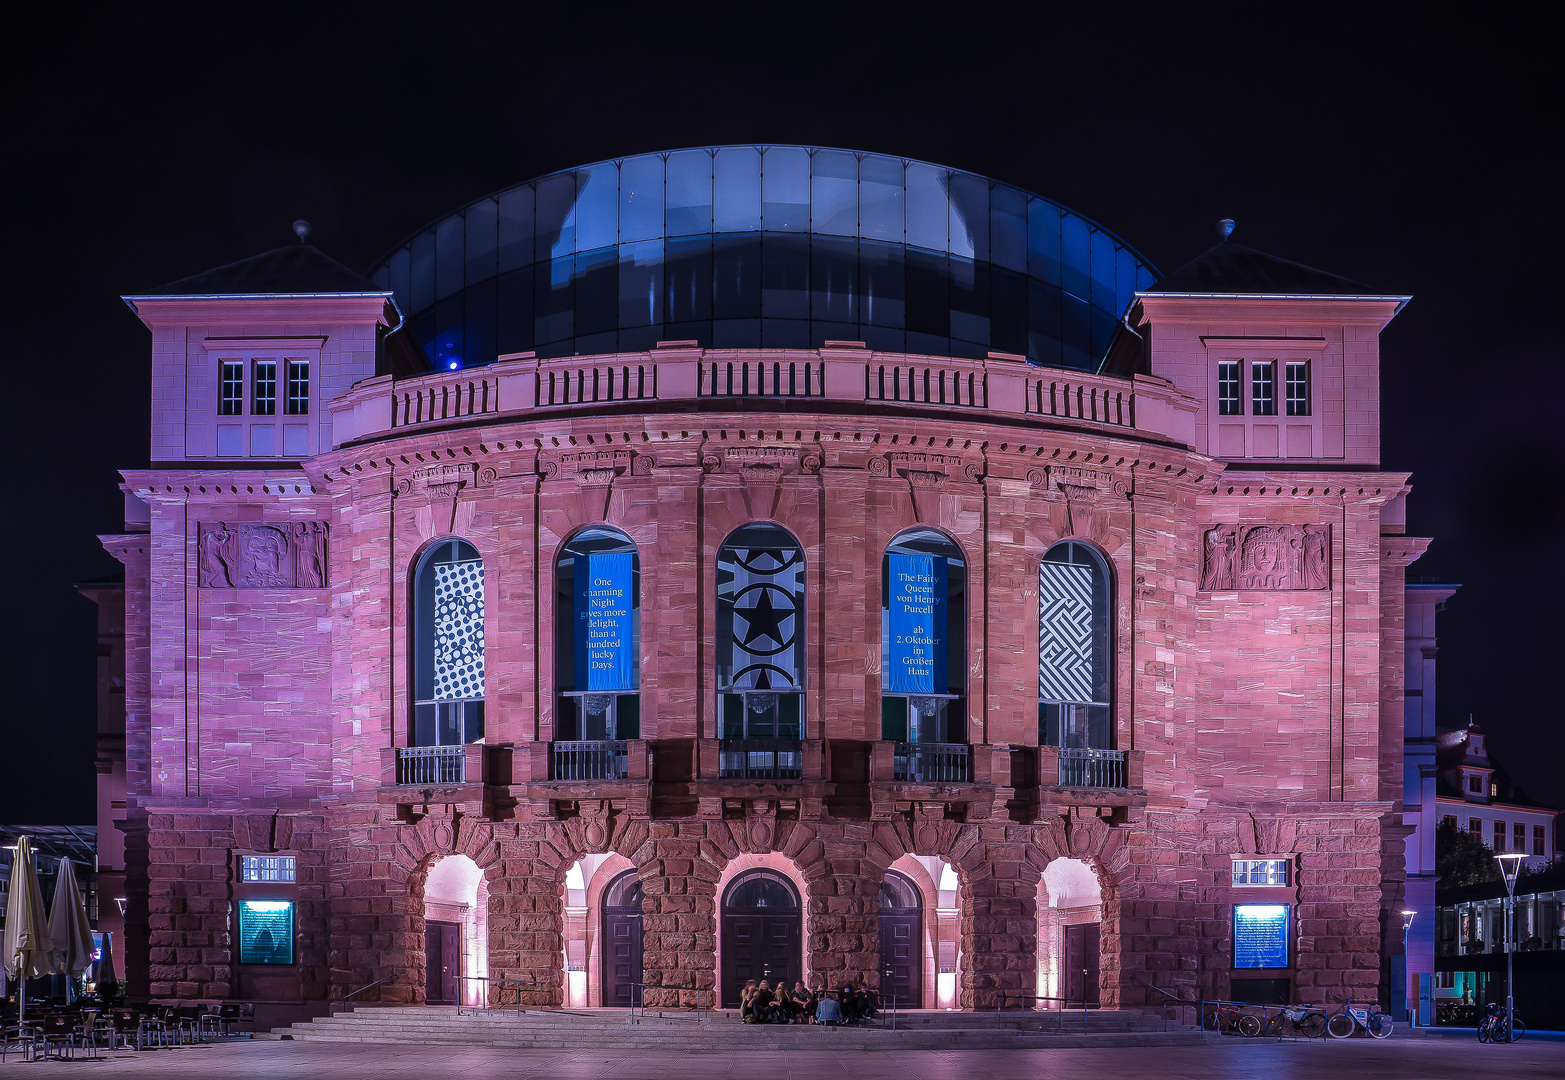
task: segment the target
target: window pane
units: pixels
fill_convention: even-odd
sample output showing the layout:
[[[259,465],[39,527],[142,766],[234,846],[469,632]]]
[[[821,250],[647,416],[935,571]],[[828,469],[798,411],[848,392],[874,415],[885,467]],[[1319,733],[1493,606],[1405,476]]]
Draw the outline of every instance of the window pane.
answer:
[[[575,334],[578,338],[615,329],[617,324],[619,288],[618,277],[618,249],[611,246],[578,253],[576,261]]]
[[[440,223],[436,228],[436,301],[443,299],[461,290],[464,285],[465,246],[464,239],[465,225],[462,216],[453,216]]]
[[[1091,300],[1091,281],[1089,271],[1091,260],[1091,230],[1084,220],[1067,213],[1060,218],[1061,254],[1061,286],[1067,292],[1083,300]]]
[[[288,374],[286,413],[290,415],[306,415],[309,411],[309,362],[301,360],[289,360],[287,364]]]
[[[1041,199],[1031,199],[1028,205],[1028,274],[1058,286],[1061,281],[1061,241],[1062,229],[1060,212],[1053,204]]]
[[[704,150],[691,150],[670,154],[667,161],[666,174],[666,227],[668,237],[712,232],[713,196],[712,173],[712,157]]]
[[[1002,185],[995,185],[990,194],[990,258],[996,265],[1020,272],[1027,271],[1027,220],[1026,195],[1019,190]]]
[[[574,217],[577,252],[591,251],[613,245],[618,241],[618,168],[612,163],[605,163],[576,171],[577,191]]]
[[[806,149],[795,147],[771,147],[762,156],[762,228],[768,232],[808,232],[810,225],[810,160]]]
[[[664,271],[666,292],[665,323],[674,323],[709,320],[711,316],[712,238],[708,235],[676,239],[670,238],[666,243],[666,259]],[[675,333],[676,339],[684,335]]]
[[[857,240],[820,238],[813,243],[811,273],[813,299],[811,313],[814,320],[851,324],[858,322],[857,271]]]
[[[809,271],[810,243],[807,237],[766,233],[762,245],[762,314],[765,319],[807,319],[809,315]],[[763,336],[769,328],[763,326]]]
[[[901,244],[904,237],[904,168],[900,160],[879,155],[866,155],[860,164],[860,228],[862,237],[891,241]]]
[[[944,171],[932,166],[917,162],[908,164],[906,171],[906,242],[911,245],[943,253],[948,249],[950,212]]]
[[[535,260],[534,251],[534,189],[530,184],[500,195],[498,206],[498,223],[499,269],[502,273],[532,264]]]
[[[233,416],[243,414],[243,398],[244,378],[242,361],[224,361],[220,366],[220,386],[219,415]]]
[[[965,173],[953,173],[950,179],[950,197],[949,246],[952,254],[986,262],[989,258],[989,183],[986,179]]]
[[[651,326],[660,322],[664,241],[659,239],[622,245],[619,249],[619,323],[621,327]]]
[[[275,415],[277,366],[274,360],[256,360],[253,365],[252,415]]]
[[[575,253],[574,221],[572,213],[576,192],[575,178],[570,173],[545,177],[536,186],[535,261],[543,262]]]
[[[433,231],[427,231],[415,237],[411,247],[411,274],[412,308],[414,312],[422,311],[434,303],[435,297],[435,235]]]
[[[664,187],[664,161],[660,155],[643,155],[625,159],[621,167],[619,181],[619,239],[623,243],[659,238],[663,235]]]
[[[841,151],[820,150],[812,156],[812,228],[815,233],[849,237],[858,236],[858,162],[853,154]]]
[[[758,232],[761,227],[761,153],[753,147],[735,147],[721,149],[714,158],[715,177],[714,194],[714,227],[717,232]]]
[[[1258,361],[1251,364],[1252,388],[1252,415],[1261,416],[1271,416],[1276,414],[1275,380],[1275,364],[1269,361]]]
[[[494,199],[480,201],[465,212],[465,282],[470,284],[490,279],[495,275],[497,266],[497,225],[498,205]]]
[[[733,237],[719,237],[714,241],[713,260],[713,317],[720,320],[757,319],[761,314],[762,269],[760,237],[753,235]],[[757,327],[750,343],[758,345],[759,337]]]

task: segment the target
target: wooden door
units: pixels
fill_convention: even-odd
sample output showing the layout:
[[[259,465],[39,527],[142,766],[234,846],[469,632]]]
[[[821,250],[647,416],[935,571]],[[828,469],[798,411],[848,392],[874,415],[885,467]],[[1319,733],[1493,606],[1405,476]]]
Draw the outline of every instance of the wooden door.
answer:
[[[883,909],[880,918],[880,995],[883,1007],[890,1007],[894,998],[898,1008],[920,1008],[922,1004],[922,957],[920,916],[918,912],[887,911]]]
[[[630,1007],[635,1001],[633,985],[642,982],[642,914],[639,909],[623,908],[604,908],[604,962],[602,1003],[608,1007]]]
[[[426,920],[426,1003],[431,1004],[456,1004],[458,1000],[461,970],[460,927],[454,923]]]
[[[766,979],[774,988],[781,982],[791,985],[802,977],[800,918],[797,913],[786,915],[725,914],[723,918],[723,974],[722,997],[724,1007],[737,1008],[744,983],[750,979]]]
[[[1065,927],[1064,979],[1066,1007],[1097,1007],[1099,1002],[1100,948],[1100,929],[1098,923],[1072,925]]]

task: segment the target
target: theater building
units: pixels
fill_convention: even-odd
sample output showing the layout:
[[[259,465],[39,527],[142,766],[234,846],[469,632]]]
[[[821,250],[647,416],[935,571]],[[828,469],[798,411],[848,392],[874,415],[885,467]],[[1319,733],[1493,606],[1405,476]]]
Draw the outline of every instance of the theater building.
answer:
[[[152,333],[152,467],[124,473],[126,530],[102,540],[126,565],[125,931],[131,995],[257,1001],[264,1019],[308,1013],[374,982],[358,1001],[514,1000],[515,983],[558,1005],[733,1003],[744,978],[867,983],[906,1006],[993,1009],[1002,993],[1131,1009],[1172,994],[1341,1001],[1386,995],[1385,958],[1401,949],[1404,568],[1428,542],[1403,535],[1407,475],[1380,470],[1378,334],[1406,300],[1225,241],[1167,277],[1104,228],[1046,199],[965,172],[879,155],[790,146],[741,146],[642,155],[557,173],[480,200],[421,230],[363,277],[302,242],[125,299]]]

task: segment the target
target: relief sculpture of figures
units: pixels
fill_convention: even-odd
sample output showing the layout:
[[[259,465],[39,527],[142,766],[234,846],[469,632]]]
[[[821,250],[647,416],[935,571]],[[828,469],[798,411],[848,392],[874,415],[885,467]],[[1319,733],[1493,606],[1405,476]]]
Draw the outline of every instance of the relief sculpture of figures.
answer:
[[[1329,525],[1218,525],[1206,531],[1201,589],[1207,591],[1286,591],[1327,589],[1330,583],[1329,552]]]
[[[1234,589],[1235,554],[1237,539],[1237,527],[1230,525],[1220,525],[1207,531],[1205,538],[1205,559],[1201,589],[1208,591],[1224,591]]]
[[[198,545],[198,585],[203,588],[324,588],[326,584],[326,522],[297,522],[290,526],[256,522],[203,524]]]

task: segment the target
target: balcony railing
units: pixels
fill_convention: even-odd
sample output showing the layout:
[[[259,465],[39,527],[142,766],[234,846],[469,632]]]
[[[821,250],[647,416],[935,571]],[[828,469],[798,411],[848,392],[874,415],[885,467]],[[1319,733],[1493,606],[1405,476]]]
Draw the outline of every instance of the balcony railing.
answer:
[[[803,747],[800,739],[756,738],[722,739],[719,755],[719,775],[723,778],[789,780],[801,779],[803,769]]]
[[[397,748],[396,781],[398,785],[448,785],[465,783],[466,746],[449,745]]]
[[[965,744],[914,742],[897,742],[894,753],[893,778],[898,781],[966,783],[970,778],[970,747]]]
[[[552,745],[552,779],[560,781],[595,781],[625,779],[629,774],[627,744],[624,740],[583,740],[579,741],[555,741]]]
[[[1058,782],[1061,787],[1127,788],[1126,751],[1062,747],[1058,749]]]

